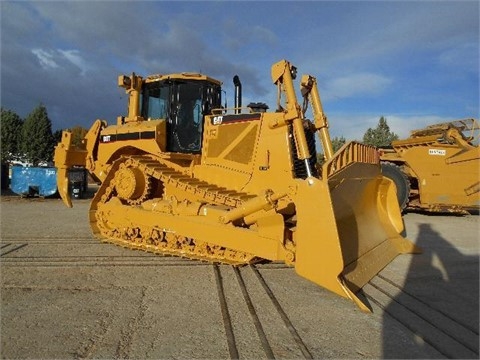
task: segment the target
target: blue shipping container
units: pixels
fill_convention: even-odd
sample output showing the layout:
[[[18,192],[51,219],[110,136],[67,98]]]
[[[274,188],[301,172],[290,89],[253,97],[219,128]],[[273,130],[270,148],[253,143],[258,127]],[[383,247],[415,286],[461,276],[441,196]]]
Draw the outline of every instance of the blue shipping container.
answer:
[[[32,167],[12,166],[12,173],[10,186],[12,191],[17,194],[24,196],[31,196],[38,195],[44,197],[54,195],[57,191],[57,179],[56,175],[57,171],[55,167]]]

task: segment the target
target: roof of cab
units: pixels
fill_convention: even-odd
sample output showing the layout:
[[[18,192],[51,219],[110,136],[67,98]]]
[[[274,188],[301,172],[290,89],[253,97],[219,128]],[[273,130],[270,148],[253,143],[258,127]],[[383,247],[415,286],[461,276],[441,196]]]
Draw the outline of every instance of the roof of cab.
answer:
[[[145,80],[147,83],[159,81],[172,79],[185,80],[203,80],[208,81],[214,83],[218,85],[222,85],[222,82],[218,80],[202,74],[198,73],[186,72],[170,74],[155,74],[147,76]]]

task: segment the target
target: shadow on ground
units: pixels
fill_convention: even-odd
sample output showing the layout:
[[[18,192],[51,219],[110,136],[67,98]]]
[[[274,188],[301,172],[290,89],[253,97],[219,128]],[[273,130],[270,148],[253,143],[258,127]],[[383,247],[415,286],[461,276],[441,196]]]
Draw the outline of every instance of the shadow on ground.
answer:
[[[399,358],[399,354],[394,352],[398,347],[398,339],[388,335],[394,332],[389,331],[390,327],[398,326],[399,322],[409,329],[409,334],[420,349],[424,347],[433,347],[442,355],[447,358],[478,358],[479,349],[478,344],[479,320],[479,261],[477,255],[464,255],[445,239],[428,224],[419,224],[419,231],[416,244],[423,249],[423,254],[412,257],[405,283],[401,291],[386,308],[383,323],[384,334],[383,353],[385,358]]]

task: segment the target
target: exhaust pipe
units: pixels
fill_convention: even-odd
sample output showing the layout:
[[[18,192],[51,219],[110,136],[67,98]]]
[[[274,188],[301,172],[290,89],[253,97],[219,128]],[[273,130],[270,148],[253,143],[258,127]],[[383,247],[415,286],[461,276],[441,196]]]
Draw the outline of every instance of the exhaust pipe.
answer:
[[[239,78],[236,74],[233,78],[233,82],[235,86],[235,98],[234,100],[235,114],[239,114],[241,113],[242,99],[242,86]]]

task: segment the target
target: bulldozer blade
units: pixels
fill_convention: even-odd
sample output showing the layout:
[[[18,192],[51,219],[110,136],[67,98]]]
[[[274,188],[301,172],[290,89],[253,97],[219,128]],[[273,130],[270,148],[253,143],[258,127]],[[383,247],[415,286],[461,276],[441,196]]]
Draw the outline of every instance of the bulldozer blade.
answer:
[[[294,240],[296,244],[296,254],[295,269],[298,274],[337,294],[352,300],[364,311],[370,312],[369,305],[363,302],[356,294],[364,285],[387,265],[400,253],[419,252],[418,248],[411,242],[400,235],[403,229],[403,223],[396,198],[394,185],[382,176],[378,164],[353,163],[325,180],[311,178],[298,182],[295,201],[297,212],[297,228],[294,234]]]

